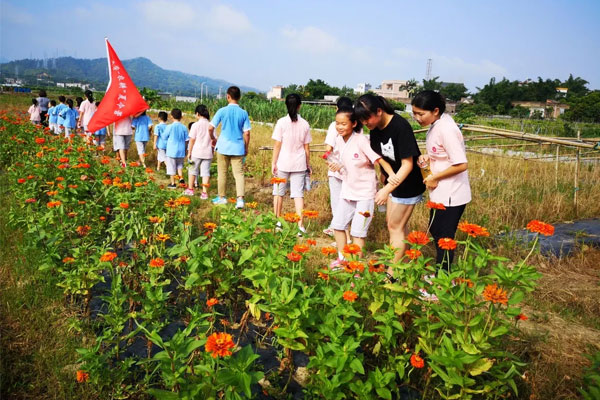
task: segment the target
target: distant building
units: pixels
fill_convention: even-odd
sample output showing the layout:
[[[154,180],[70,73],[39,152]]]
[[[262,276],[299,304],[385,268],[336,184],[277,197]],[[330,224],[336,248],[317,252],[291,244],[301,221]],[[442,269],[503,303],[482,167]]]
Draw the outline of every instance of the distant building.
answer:
[[[355,89],[354,90],[355,93],[358,94],[363,94],[371,90],[371,84],[367,83],[359,83]]]
[[[57,87],[61,87],[63,88],[65,87],[65,83],[57,82],[56,85]]]
[[[160,100],[167,100],[171,99],[172,95],[171,93],[167,92],[160,92],[156,94],[162,99]]]
[[[83,90],[87,90],[90,86],[90,84],[78,83],[64,83],[64,86],[60,86],[62,87],[73,88],[78,87],[76,88],[80,88]],[[57,85],[58,87],[58,82]]]
[[[566,97],[566,96],[568,92],[568,88],[562,87],[558,87],[557,86],[556,91],[558,95],[558,96],[562,97]]]
[[[198,100],[196,97],[188,96],[175,96],[175,101],[185,102],[194,103]]]
[[[337,101],[340,96],[336,95],[325,95],[323,99],[324,100],[328,102],[335,103],[337,103]]]
[[[267,94],[267,99],[283,99],[283,93],[284,87],[280,85],[278,85],[272,87]]]
[[[382,97],[398,101],[404,100],[409,98],[409,94],[406,88],[407,81],[399,80],[387,80],[383,81],[379,89],[372,90],[373,92]]]
[[[529,109],[530,116],[536,112],[540,112],[543,118],[551,118],[555,119],[562,115],[568,108],[569,110],[569,105],[560,103],[560,102],[553,100],[548,100],[545,102],[523,101],[514,101],[510,103],[514,106],[518,106]]]

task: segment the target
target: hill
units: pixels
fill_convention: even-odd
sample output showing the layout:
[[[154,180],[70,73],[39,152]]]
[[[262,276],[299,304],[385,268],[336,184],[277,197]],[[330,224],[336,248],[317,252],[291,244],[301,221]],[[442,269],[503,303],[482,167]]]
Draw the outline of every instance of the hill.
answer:
[[[106,86],[108,81],[107,58],[91,59],[79,59],[71,57],[61,57],[47,60],[35,59],[23,59],[0,64],[0,72],[3,78],[13,78],[17,77],[29,85],[42,83],[53,85],[57,82],[76,82],[89,83],[97,89],[102,91]],[[219,93],[219,86],[224,92],[228,86],[236,84],[223,80],[176,71],[163,69],[146,58],[141,57],[123,61],[124,65],[134,82],[139,89],[146,87],[163,92],[181,95],[200,95],[201,84],[205,81],[204,90],[208,87],[208,93],[214,95]],[[258,89],[237,84],[244,92],[250,91],[261,92]]]

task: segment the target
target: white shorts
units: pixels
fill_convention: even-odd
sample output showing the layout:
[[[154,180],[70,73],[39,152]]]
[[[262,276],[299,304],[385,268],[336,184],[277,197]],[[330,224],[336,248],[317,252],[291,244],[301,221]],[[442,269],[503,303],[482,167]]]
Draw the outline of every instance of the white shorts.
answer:
[[[359,238],[365,238],[367,235],[368,229],[373,217],[374,205],[374,199],[354,201],[340,198],[330,227],[335,230],[344,231],[351,221],[351,228],[350,232],[351,236]],[[368,212],[368,218],[361,214],[362,213]]]
[[[332,212],[332,216],[335,215],[337,205],[338,205],[342,184],[342,180],[338,178],[333,176],[329,176],[330,199],[331,206]]]
[[[113,135],[113,147],[115,151],[118,150],[128,150],[132,139],[132,135]]]
[[[166,171],[167,175],[172,176],[177,175],[177,170],[181,170],[183,169],[184,157],[176,158],[169,157],[167,156],[165,161],[166,167]]]
[[[287,182],[284,184],[273,184],[273,196],[285,196],[286,190],[289,184],[290,190],[290,198],[303,198],[304,186],[306,171],[290,172],[283,171],[277,170],[277,178],[285,178]]]
[[[55,133],[59,135],[63,132],[63,127],[57,123],[56,126],[56,128]]]
[[[138,155],[141,156],[145,154],[145,150],[147,142],[145,141],[141,142],[139,141],[135,141]]]
[[[71,135],[72,131],[76,130],[74,128],[70,128],[65,126],[64,129],[65,134],[65,138],[69,138]]]
[[[106,135],[94,135],[94,144],[97,146],[104,146],[106,141]]]
[[[201,159],[192,157],[193,165],[188,166],[188,174],[191,176],[196,176],[200,175],[202,177],[210,177],[210,168],[212,159]]]
[[[157,161],[162,162],[166,162],[166,149],[157,149]]]
[[[49,127],[51,132],[55,134],[58,134],[58,127],[57,123],[52,122],[54,123],[49,123]]]

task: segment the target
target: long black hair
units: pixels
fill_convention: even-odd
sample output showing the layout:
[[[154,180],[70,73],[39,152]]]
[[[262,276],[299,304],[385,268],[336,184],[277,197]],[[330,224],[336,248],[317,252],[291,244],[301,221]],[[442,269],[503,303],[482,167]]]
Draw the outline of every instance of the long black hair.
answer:
[[[352,123],[356,122],[356,125],[353,130],[355,132],[361,132],[363,127],[363,125],[360,119],[353,108],[351,107],[344,106],[337,109],[336,115],[339,114],[348,114],[349,118]]]
[[[444,97],[438,92],[431,90],[424,90],[417,94],[413,99],[411,103],[412,106],[415,106],[424,110],[433,111],[437,108],[439,109],[439,113],[440,115],[444,113],[446,107],[446,103]]]
[[[210,119],[208,108],[205,105],[201,104],[195,107],[195,113],[207,119]]]
[[[298,107],[300,106],[301,102],[301,98],[299,94],[293,93],[286,96],[285,102],[288,112],[289,115],[292,121],[295,122],[298,120]]]
[[[383,110],[386,114],[394,115],[395,112],[393,108],[384,97],[374,95],[369,93],[361,96],[356,100],[354,107],[354,111],[357,115],[360,120],[366,120],[376,113],[378,109]]]
[[[84,94],[89,102],[92,103],[94,102],[93,92],[90,90],[86,90]]]

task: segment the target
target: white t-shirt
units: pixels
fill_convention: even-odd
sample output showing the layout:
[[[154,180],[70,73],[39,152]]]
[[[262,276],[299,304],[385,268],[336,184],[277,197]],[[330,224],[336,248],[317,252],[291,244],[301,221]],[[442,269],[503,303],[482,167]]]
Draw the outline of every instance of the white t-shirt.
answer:
[[[298,172],[307,170],[306,155],[304,148],[304,144],[309,144],[312,140],[310,129],[308,122],[299,115],[297,121],[293,122],[288,114],[287,116],[279,119],[276,124],[272,137],[272,139],[281,142],[281,148],[277,162],[277,169],[286,172]]]

